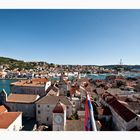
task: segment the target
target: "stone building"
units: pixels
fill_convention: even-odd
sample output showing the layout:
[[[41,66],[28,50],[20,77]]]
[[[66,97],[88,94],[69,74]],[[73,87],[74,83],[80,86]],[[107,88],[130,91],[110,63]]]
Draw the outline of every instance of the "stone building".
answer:
[[[125,106],[121,103],[113,96],[109,93],[106,93],[102,95],[102,101],[101,99],[102,104],[109,107],[111,111],[112,114],[113,126],[115,130],[124,131],[128,131],[136,127],[137,128],[139,129],[140,124],[140,120],[139,116]]]
[[[59,100],[66,108],[66,117],[70,117],[72,114],[72,105],[68,99],[67,97],[63,96],[46,96],[42,98],[36,102],[36,119],[39,124],[45,124],[49,126],[52,126],[53,121],[52,117],[53,119],[53,111],[55,107]]]
[[[22,129],[22,113],[20,112],[2,112],[4,113],[0,113],[0,131],[18,131]]]
[[[12,93],[23,94],[32,94],[41,96],[41,97],[46,95],[46,91],[49,87],[50,85],[51,87],[51,82],[47,80],[49,79],[46,78],[33,78],[35,79],[28,80],[24,80],[15,82],[10,84],[11,91]]]
[[[7,98],[5,103],[3,104],[5,105],[9,108],[9,112],[10,111],[18,112],[17,111],[23,112],[23,116],[26,117],[27,117],[35,118],[36,113],[34,112],[36,111],[35,106],[35,102],[39,99],[39,95],[35,95],[19,94],[10,94]]]

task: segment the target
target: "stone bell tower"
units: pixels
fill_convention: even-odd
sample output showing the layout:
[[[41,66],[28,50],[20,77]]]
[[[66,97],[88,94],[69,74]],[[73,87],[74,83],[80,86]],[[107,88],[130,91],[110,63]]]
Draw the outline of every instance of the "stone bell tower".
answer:
[[[53,111],[53,131],[65,131],[66,121],[66,107],[59,101],[56,105]]]

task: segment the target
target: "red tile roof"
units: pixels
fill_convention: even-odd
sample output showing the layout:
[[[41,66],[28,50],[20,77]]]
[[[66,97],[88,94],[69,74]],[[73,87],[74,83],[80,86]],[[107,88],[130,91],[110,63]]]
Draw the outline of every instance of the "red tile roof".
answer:
[[[33,78],[35,79],[27,80],[23,80],[11,83],[11,85],[20,86],[40,86],[38,87],[42,86],[40,87],[44,86],[45,83],[49,81],[48,80],[47,78]]]
[[[4,105],[1,105],[0,108],[0,113],[3,113],[7,111],[7,110]]]
[[[79,90],[79,86],[74,86],[76,85],[72,86],[71,86],[70,90],[70,94],[75,94],[77,90],[78,92]]]
[[[117,114],[121,116],[119,117],[121,117],[127,122],[129,122],[130,121],[136,117],[138,116],[130,110],[118,101],[116,100],[114,100],[107,103],[113,108],[116,113],[119,113]]]
[[[32,83],[37,82],[43,83],[44,81],[44,83],[48,82],[48,79],[46,78],[35,78],[30,81],[34,82]]]
[[[53,113],[64,113],[64,111],[63,107],[60,102],[58,103],[57,103],[53,111]]]
[[[117,114],[127,122],[128,122],[138,116],[133,112],[130,110],[116,99],[116,97],[115,97],[109,93],[106,93],[102,95],[102,97],[114,110]]]
[[[6,129],[7,128],[16,120],[18,116],[22,114],[21,112],[8,112],[0,114],[0,128]]]

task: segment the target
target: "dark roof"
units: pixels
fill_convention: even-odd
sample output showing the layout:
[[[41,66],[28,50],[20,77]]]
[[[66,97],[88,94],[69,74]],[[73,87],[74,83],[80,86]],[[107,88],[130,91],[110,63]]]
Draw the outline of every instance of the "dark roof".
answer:
[[[39,95],[23,94],[10,94],[7,99],[7,102],[13,102],[18,103],[16,102],[21,103],[32,103],[36,101],[39,97]]]
[[[130,110],[118,101],[116,100],[114,100],[107,103],[115,110],[116,114],[117,113],[127,122],[128,122],[138,116]]]
[[[63,107],[60,102],[58,102],[55,107],[53,111],[53,113],[64,113],[64,111]]]
[[[104,111],[103,109],[103,115],[112,115],[111,110],[107,107],[103,107]]]
[[[107,107],[102,107],[104,108],[98,107],[97,110],[98,110],[98,114],[103,115],[112,115],[112,114],[109,108]]]
[[[128,131],[139,131],[139,130],[136,126],[131,129]]]
[[[49,87],[48,88],[46,91],[47,94],[50,90],[52,90],[55,92],[58,92],[58,88],[53,85],[52,85]]]
[[[46,96],[42,98],[35,103],[42,104],[57,104],[60,99],[61,103],[63,103],[65,105],[71,105],[71,104],[67,97],[63,96]]]

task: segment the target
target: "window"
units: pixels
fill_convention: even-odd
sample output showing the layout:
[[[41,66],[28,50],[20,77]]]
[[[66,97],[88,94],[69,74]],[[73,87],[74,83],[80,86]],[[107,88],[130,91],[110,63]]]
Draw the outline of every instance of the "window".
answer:
[[[49,108],[49,105],[46,106]]]
[[[75,105],[75,102],[73,102],[73,105]]]
[[[69,106],[67,106],[67,109],[69,109]]]
[[[40,110],[38,110],[38,114],[40,114]]]
[[[48,116],[47,118],[47,122],[49,120]]]
[[[40,105],[37,106],[40,108]]]
[[[13,129],[13,131],[16,131],[16,126],[14,124]]]

